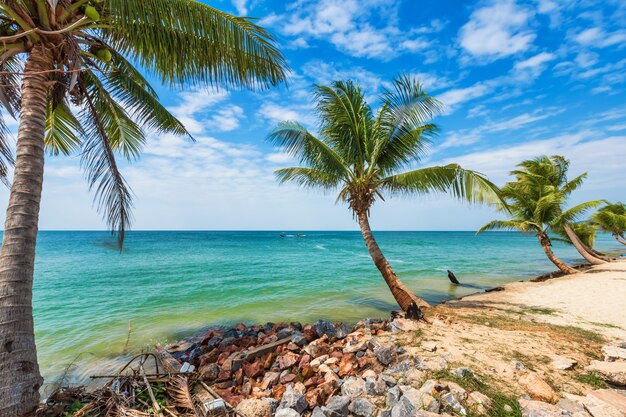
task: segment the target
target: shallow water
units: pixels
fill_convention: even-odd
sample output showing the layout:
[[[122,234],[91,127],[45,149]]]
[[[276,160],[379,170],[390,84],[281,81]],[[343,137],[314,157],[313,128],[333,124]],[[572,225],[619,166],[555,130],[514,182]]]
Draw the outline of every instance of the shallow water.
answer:
[[[260,323],[271,321],[312,321],[322,318],[335,321],[353,322],[365,317],[386,316],[396,305],[373,264],[358,232],[304,232],[300,238],[294,233],[283,238],[276,232],[130,232],[123,253],[118,252],[114,241],[107,232],[41,232],[38,240],[34,296],[36,335],[42,372],[50,381],[61,374],[71,362],[81,371],[70,372],[73,379],[81,379],[94,372],[116,367],[127,342],[129,320],[132,328],[127,351],[134,352],[149,344],[171,341],[190,335],[204,326],[239,322]],[[477,236],[472,232],[377,232],[379,244],[402,279],[417,293],[433,303],[512,281],[525,279],[554,269],[534,238],[516,233],[487,233]],[[555,243],[555,252],[569,263],[582,261],[573,248]],[[619,250],[621,246],[609,236],[598,236],[597,247],[601,250]],[[464,286],[451,286],[445,272],[452,269]]]

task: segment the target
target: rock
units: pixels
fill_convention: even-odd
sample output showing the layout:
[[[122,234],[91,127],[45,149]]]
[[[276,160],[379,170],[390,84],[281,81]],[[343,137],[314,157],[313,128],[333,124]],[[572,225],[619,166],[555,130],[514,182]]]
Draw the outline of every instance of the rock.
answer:
[[[393,360],[395,356],[396,352],[396,347],[392,344],[388,344],[386,345],[381,345],[374,348],[374,353],[376,357],[380,363],[386,366],[390,364]]]
[[[371,378],[376,379],[377,377],[377,373],[370,369],[367,370],[365,370],[361,375],[362,378],[366,380]]]
[[[362,398],[358,398],[350,403],[349,407],[349,411],[353,414],[360,417],[373,417],[375,414],[377,409],[376,406],[369,401]]]
[[[290,408],[284,408],[282,409],[278,409],[275,414],[275,417],[300,417],[300,413]]]
[[[565,398],[561,398],[556,405],[563,410],[568,412],[573,415],[587,415],[586,412],[585,407],[581,404],[575,401]]]
[[[419,325],[417,321],[401,318],[395,318],[390,324],[392,333],[399,333],[404,332],[415,331],[419,330]]]
[[[463,367],[459,368],[457,368],[452,371],[452,374],[460,378],[470,377],[473,376],[473,373],[469,368]]]
[[[288,328],[284,328],[279,331],[278,331],[276,335],[278,339],[283,339],[293,335],[294,334],[294,330],[292,328],[286,327]]]
[[[584,369],[588,371],[597,373],[605,379],[610,382],[617,385],[626,385],[626,362],[609,362],[592,361],[592,363]]]
[[[353,331],[350,327],[343,323],[337,323],[335,326],[335,336],[339,339],[343,339],[349,334]]]
[[[315,407],[312,412],[311,417],[325,417],[325,415],[321,408],[319,407]]]
[[[388,407],[392,407],[396,405],[398,402],[402,394],[399,388],[400,387],[395,386],[387,391],[386,399],[386,403]]]
[[[578,363],[574,360],[558,355],[553,355],[551,356],[552,362],[552,367],[558,370],[570,370],[574,368],[577,364]]]
[[[307,338],[300,332],[295,332],[291,339],[291,340],[293,343],[300,347],[304,346],[307,342]]]
[[[325,395],[324,392],[320,389],[314,389],[305,393],[305,398],[309,407],[313,409],[324,404]]]
[[[213,381],[217,379],[219,375],[220,371],[220,366],[215,363],[211,363],[204,366],[199,369],[200,378],[203,380],[208,381]]]
[[[384,373],[380,375],[380,378],[385,382],[388,387],[393,387],[397,385],[397,380],[392,376]]]
[[[460,400],[461,401],[465,401],[468,397],[467,391],[462,387],[458,384],[453,382],[447,381],[441,383],[446,386],[450,392],[454,394],[456,398]]]
[[[346,353],[354,353],[367,349],[367,342],[366,340],[362,340],[360,341],[356,341],[349,343],[344,347],[343,352]]]
[[[522,417],[561,417],[562,415],[561,408],[555,405],[544,402],[538,401],[528,400],[520,397],[519,402],[522,413]]]
[[[323,320],[318,320],[313,326],[318,336],[326,335],[329,339],[335,336],[335,326],[331,323],[327,321]]]
[[[491,407],[492,403],[491,399],[485,395],[477,391],[474,391],[469,394],[467,401],[468,406],[477,413],[482,415],[486,414],[488,409]]]
[[[327,354],[329,350],[329,346],[327,342],[328,336],[324,335],[324,336],[308,344],[303,350],[307,353],[313,358],[317,358]]]
[[[249,378],[256,378],[263,375],[265,371],[262,365],[261,361],[256,361],[258,362],[248,363],[244,363],[243,366],[243,371],[245,375]]]
[[[272,388],[278,382],[280,378],[280,373],[276,372],[267,372],[264,376],[264,377],[261,383],[261,389],[265,390],[268,389]]]
[[[279,409],[289,408],[301,413],[308,407],[305,397],[300,393],[294,390],[293,387],[289,386],[283,395],[279,407]]]
[[[467,415],[466,409],[462,405],[457,397],[451,391],[440,396],[441,402],[445,405],[449,407],[457,413],[464,416]]]
[[[617,345],[609,345],[602,347],[602,352],[604,356],[605,361],[612,362],[619,360],[626,360],[626,349]]]
[[[326,417],[347,417],[349,410],[350,398],[343,396],[333,396],[328,402],[328,403],[323,409],[324,413]]]
[[[420,345],[423,350],[430,352],[435,352],[437,348],[437,346],[436,342],[428,341],[424,342],[422,342],[421,345]]]
[[[362,379],[358,377],[347,377],[344,381],[341,387],[341,391],[342,395],[347,396],[351,398],[354,398],[365,393],[365,388],[366,382]]]
[[[529,372],[520,378],[518,382],[522,388],[532,399],[547,402],[554,403],[558,402],[559,398],[552,388],[537,374],[533,372]]]
[[[368,378],[365,382],[365,391],[367,395],[375,396],[379,396],[384,395],[387,388],[387,386],[383,379],[380,376],[378,379]]]
[[[259,399],[245,399],[238,404],[236,408],[237,411],[246,417],[271,417],[273,411],[271,405],[267,402],[263,400]]]
[[[412,387],[408,386],[399,386],[400,390],[403,394],[398,403],[407,402],[411,403],[416,410],[424,409],[424,410],[432,412],[439,412],[440,405],[438,401],[431,395],[427,393],[422,392]]]
[[[590,396],[611,405],[626,415],[626,395],[621,394],[614,390],[604,389],[599,389],[588,394],[588,398]]]
[[[298,361],[300,356],[296,354],[291,352],[286,352],[286,353],[282,355],[277,358],[276,363],[281,371],[290,368],[295,365]]]
[[[339,376],[343,377],[356,374],[355,370],[357,363],[356,358],[354,354],[344,354],[344,356],[342,357],[338,367],[339,367],[338,372]]]
[[[417,386],[421,386],[425,378],[426,373],[415,368],[411,368],[402,374],[399,379],[399,383],[406,385]]]

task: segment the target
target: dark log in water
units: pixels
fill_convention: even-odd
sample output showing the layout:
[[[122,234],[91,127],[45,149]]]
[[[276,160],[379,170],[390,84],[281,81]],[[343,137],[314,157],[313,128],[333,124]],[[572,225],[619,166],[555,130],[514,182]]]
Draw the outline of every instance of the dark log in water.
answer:
[[[457,284],[461,284],[460,283],[453,272],[449,270],[447,271],[449,280],[454,284],[459,285]]]

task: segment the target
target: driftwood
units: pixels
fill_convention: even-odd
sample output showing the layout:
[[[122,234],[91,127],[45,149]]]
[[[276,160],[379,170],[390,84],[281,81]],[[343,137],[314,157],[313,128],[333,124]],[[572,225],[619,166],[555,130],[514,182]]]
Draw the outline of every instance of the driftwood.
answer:
[[[459,285],[460,283],[453,272],[449,270],[448,269],[447,273],[449,280],[454,284]]]
[[[244,361],[249,361],[255,359],[273,351],[281,345],[286,344],[290,342],[293,337],[290,336],[271,343],[265,344],[249,350],[247,353],[241,353],[233,359],[232,364],[232,370],[236,371],[240,368]]]

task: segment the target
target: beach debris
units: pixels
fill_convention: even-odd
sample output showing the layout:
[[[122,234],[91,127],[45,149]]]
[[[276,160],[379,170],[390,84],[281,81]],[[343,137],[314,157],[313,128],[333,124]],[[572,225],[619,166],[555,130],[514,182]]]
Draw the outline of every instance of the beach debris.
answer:
[[[449,279],[452,284],[459,285],[460,283],[455,275],[452,271],[448,270],[447,271],[447,275]]]

